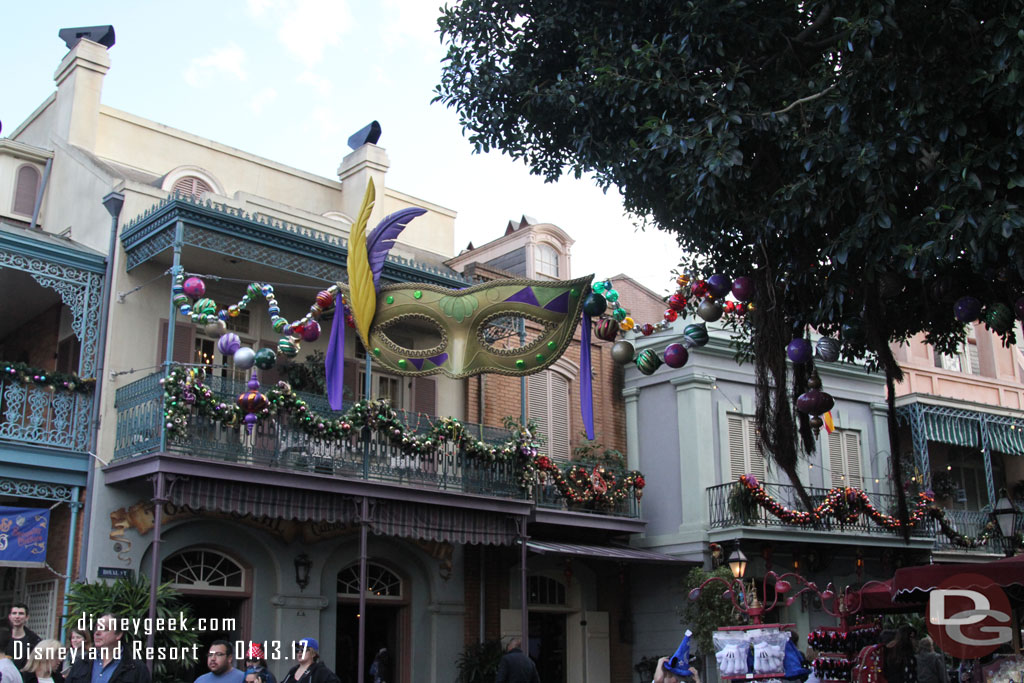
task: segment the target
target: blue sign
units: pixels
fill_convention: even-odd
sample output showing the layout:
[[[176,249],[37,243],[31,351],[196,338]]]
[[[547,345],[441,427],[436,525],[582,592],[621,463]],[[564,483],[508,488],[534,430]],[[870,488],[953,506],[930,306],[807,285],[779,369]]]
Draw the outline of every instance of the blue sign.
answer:
[[[47,539],[50,519],[50,510],[45,508],[15,508],[0,506],[0,566],[29,567],[45,567]]]

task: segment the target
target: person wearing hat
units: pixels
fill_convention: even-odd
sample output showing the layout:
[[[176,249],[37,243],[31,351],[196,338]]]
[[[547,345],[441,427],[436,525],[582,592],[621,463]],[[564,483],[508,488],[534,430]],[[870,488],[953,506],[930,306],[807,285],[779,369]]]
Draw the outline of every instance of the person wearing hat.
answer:
[[[322,663],[319,656],[319,644],[314,638],[308,637],[296,641],[293,647],[295,659],[299,662],[289,670],[282,683],[340,683],[339,677]]]
[[[692,678],[695,683],[701,683],[699,675],[696,669],[690,666],[689,645],[692,634],[691,630],[687,630],[675,654],[670,657],[663,657],[658,660],[654,674],[653,683],[682,683],[685,679]]]
[[[262,644],[254,642],[250,642],[246,653],[245,664],[245,672],[247,676],[251,673],[263,673],[264,683],[278,683],[272,672],[268,669]]]

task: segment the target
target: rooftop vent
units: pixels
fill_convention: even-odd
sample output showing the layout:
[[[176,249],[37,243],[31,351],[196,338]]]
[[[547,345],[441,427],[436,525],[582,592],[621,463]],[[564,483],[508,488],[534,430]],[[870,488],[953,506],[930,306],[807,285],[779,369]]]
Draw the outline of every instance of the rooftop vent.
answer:
[[[351,149],[355,150],[366,144],[376,144],[380,138],[381,132],[381,126],[376,120],[372,122],[352,135],[346,142]]]
[[[108,49],[115,44],[115,34],[113,25],[103,25],[99,26],[67,28],[60,29],[58,35],[65,43],[70,51],[84,38],[102,45]]]

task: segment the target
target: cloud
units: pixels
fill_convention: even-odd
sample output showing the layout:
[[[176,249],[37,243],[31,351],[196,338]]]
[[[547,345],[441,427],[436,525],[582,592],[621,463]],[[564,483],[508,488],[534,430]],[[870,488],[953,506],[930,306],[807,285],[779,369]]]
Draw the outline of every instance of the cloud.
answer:
[[[246,0],[246,8],[249,15],[255,17],[261,17],[265,13],[266,9],[273,4],[273,0]]]
[[[384,0],[382,7],[388,20],[382,24],[383,32],[382,40],[390,49],[401,44],[413,42],[419,44],[428,43],[435,46],[439,44],[437,21],[440,13],[437,3],[423,0]]]
[[[327,96],[333,91],[333,83],[328,79],[310,71],[304,71],[297,77],[297,81],[301,84],[309,85],[322,96]]]
[[[283,18],[278,33],[279,40],[298,60],[308,67],[313,67],[323,59],[324,51],[327,46],[337,45],[341,35],[349,29],[351,22],[351,17],[345,0],[297,0],[289,5]]]
[[[244,50],[235,43],[231,43],[226,46],[216,49],[206,56],[193,58],[184,72],[184,80],[193,87],[204,87],[212,83],[215,77],[219,75],[231,76],[242,82],[248,78],[243,66],[246,58]]]
[[[339,115],[335,109],[323,106],[312,107],[310,114],[315,130],[319,131],[321,137],[329,137],[336,134],[340,131]]]
[[[254,95],[250,102],[250,109],[257,115],[261,114],[264,108],[276,100],[278,93],[273,87],[266,87]]]

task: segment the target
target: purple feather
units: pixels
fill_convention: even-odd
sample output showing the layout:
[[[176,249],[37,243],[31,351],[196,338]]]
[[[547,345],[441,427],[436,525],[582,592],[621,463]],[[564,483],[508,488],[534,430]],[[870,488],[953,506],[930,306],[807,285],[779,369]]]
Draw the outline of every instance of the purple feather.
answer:
[[[397,237],[412,219],[425,213],[427,209],[417,208],[406,208],[388,215],[381,221],[367,237],[367,252],[375,289],[378,287],[379,278],[386,258]]]

